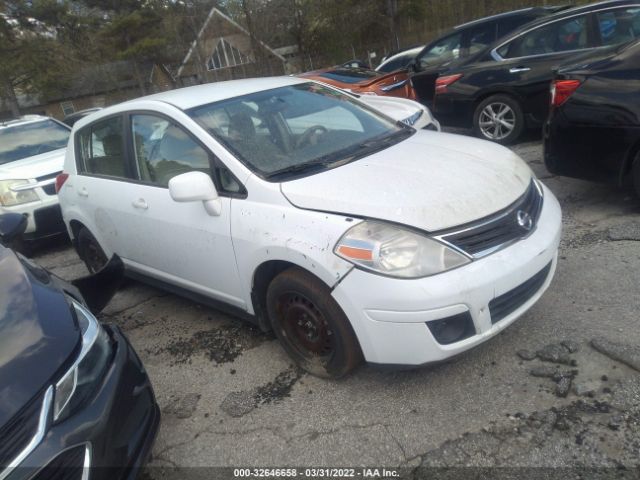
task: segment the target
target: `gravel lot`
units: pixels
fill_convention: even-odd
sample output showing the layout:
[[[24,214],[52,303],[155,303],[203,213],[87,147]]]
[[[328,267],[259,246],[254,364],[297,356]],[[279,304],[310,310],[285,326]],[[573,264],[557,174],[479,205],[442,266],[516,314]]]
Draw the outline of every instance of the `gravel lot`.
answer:
[[[473,470],[481,478],[522,478],[522,467],[555,467],[535,473],[550,478],[572,478],[561,467],[595,467],[593,475],[637,478],[640,461],[640,294],[640,203],[627,191],[549,175],[543,166],[540,142],[527,142],[514,147],[562,202],[565,228],[557,273],[551,288],[535,307],[499,336],[449,363],[410,371],[391,371],[366,366],[342,381],[325,381],[297,371],[274,339],[237,320],[193,302],[129,281],[103,313],[101,320],[121,325],[149,370],[164,417],[146,476],[153,479],[183,477],[198,470],[181,467],[228,466],[347,466],[404,467],[403,474],[423,478],[460,478],[470,471],[435,467],[520,467],[515,469]],[[37,260],[63,278],[72,279],[87,273],[73,250],[64,244],[39,252]]]

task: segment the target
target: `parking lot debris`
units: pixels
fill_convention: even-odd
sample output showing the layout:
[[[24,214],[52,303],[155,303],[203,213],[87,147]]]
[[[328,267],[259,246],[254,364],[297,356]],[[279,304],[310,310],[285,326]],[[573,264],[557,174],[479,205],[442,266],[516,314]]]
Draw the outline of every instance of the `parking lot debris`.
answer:
[[[190,363],[192,356],[203,352],[209,359],[217,364],[222,364],[232,362],[245,351],[256,347],[271,338],[256,328],[238,322],[227,325],[223,325],[215,329],[197,332],[189,338],[181,338],[172,340],[163,350],[175,357],[174,364]]]
[[[597,351],[638,371],[640,371],[640,346],[623,344],[623,343],[614,342],[602,337],[591,340],[591,346]]]
[[[230,393],[223,401],[220,408],[232,417],[239,417],[245,415],[254,409],[262,405],[280,401],[289,396],[293,387],[305,372],[301,369],[296,367],[291,368],[279,373],[274,380],[263,385],[250,390]]]
[[[562,340],[561,345],[567,349],[569,353],[575,353],[579,351],[579,344],[576,342],[572,340]]]
[[[529,350],[523,349],[516,352],[519,357],[523,360],[528,361],[535,359],[537,355],[536,352]]]
[[[621,224],[616,225],[608,230],[608,238],[613,241],[640,241],[640,222],[628,222]]]
[[[537,356],[540,360],[554,363],[558,363],[568,365],[575,366],[575,360],[572,359],[567,349],[560,344],[549,344],[536,352]]]
[[[567,396],[571,388],[572,377],[568,376],[564,376],[557,381],[556,388],[555,392],[556,396],[563,398]]]
[[[163,413],[174,416],[180,419],[185,419],[191,417],[195,411],[202,395],[195,393],[187,393],[189,394],[172,397],[169,404],[163,408]]]

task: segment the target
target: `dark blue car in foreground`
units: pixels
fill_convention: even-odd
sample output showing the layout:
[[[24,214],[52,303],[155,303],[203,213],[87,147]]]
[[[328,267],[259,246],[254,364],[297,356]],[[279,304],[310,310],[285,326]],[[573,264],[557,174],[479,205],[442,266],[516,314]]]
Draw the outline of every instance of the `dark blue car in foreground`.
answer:
[[[123,271],[122,263],[116,256],[100,273],[68,284],[10,249],[0,245],[0,480],[40,480],[58,478],[67,480],[134,479],[148,456],[158,428],[160,414],[149,379],[138,357],[118,327],[99,323],[91,311],[99,311],[115,292]],[[24,231],[25,217],[16,214],[0,215],[0,242],[7,244]]]

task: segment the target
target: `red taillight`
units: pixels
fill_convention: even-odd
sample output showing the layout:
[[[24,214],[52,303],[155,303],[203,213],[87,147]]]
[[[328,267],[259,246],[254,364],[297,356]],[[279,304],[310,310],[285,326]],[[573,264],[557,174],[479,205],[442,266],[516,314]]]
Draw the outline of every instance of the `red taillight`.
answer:
[[[435,86],[435,93],[438,94],[446,93],[448,87],[461,78],[463,74],[456,74],[454,75],[450,75],[444,76],[437,78]]]
[[[58,193],[70,175],[66,173],[60,173],[56,178],[55,185],[55,189],[56,193]]]
[[[554,80],[551,85],[551,105],[554,107],[558,107],[565,103],[568,99],[576,90],[582,83],[578,80]]]

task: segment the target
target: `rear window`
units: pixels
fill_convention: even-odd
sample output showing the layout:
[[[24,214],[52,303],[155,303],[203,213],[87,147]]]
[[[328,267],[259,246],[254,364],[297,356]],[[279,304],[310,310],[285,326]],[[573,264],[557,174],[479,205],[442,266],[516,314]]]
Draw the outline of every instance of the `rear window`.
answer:
[[[67,144],[70,133],[69,129],[52,120],[43,120],[4,128],[0,129],[0,165],[59,149],[65,148]]]

